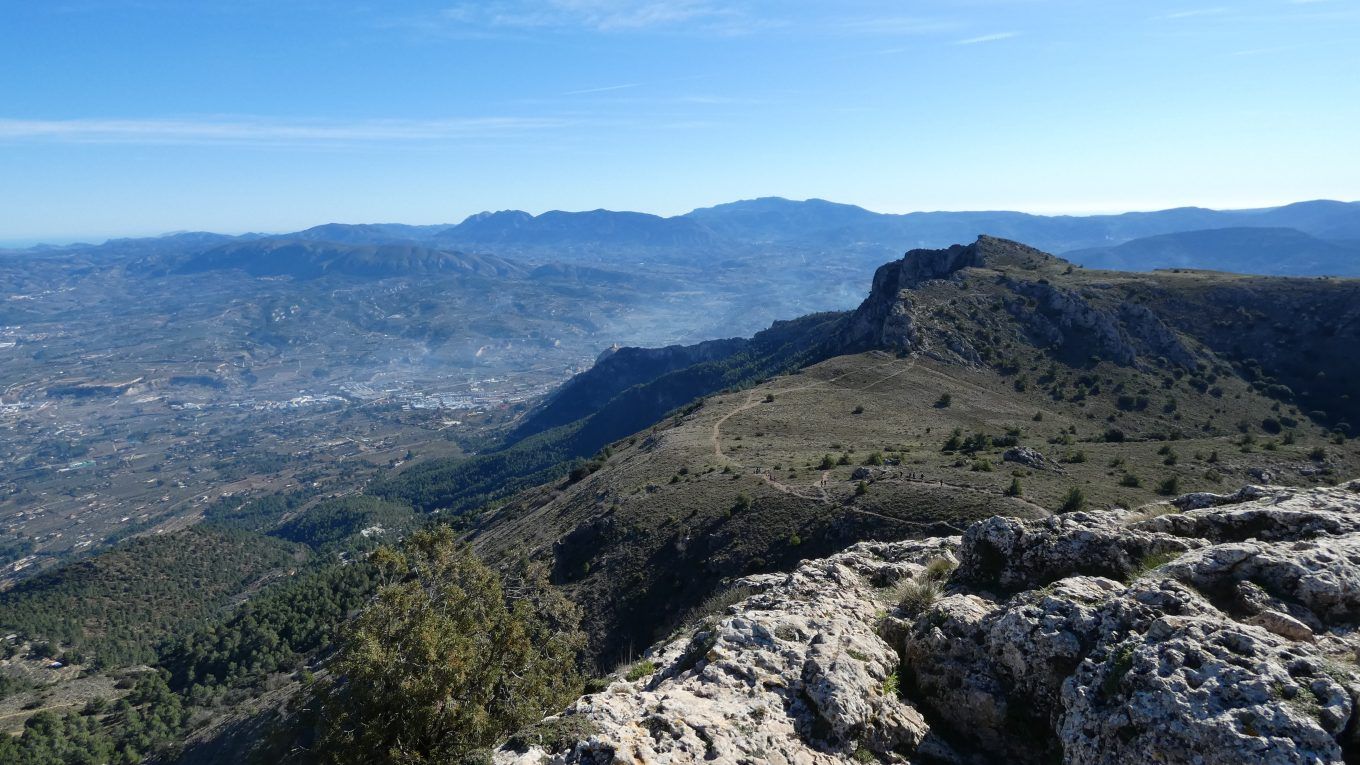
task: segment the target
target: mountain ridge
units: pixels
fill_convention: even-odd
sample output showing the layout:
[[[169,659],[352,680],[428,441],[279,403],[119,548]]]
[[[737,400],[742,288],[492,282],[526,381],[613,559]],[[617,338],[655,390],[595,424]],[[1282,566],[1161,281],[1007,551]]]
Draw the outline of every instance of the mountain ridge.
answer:
[[[1313,200],[1265,208],[1231,210],[1185,207],[1157,211],[1083,216],[1049,216],[1009,211],[936,211],[887,214],[822,199],[795,201],[776,196],[720,204],[669,217],[626,211],[597,210],[574,212],[555,210],[536,215],[516,210],[477,213],[456,224],[412,225],[391,223],[365,224],[330,223],[272,237],[246,233],[240,239],[279,238],[359,244],[409,243],[432,247],[505,249],[507,254],[604,259],[633,256],[643,262],[673,260],[677,254],[700,255],[719,263],[732,256],[758,257],[772,246],[804,253],[834,249],[876,260],[903,247],[938,248],[985,233],[1031,244],[1047,252],[1072,253],[1078,263],[1086,250],[1112,247],[1143,238],[1186,232],[1235,228],[1266,229],[1289,228],[1330,243],[1360,240],[1360,202]],[[111,240],[101,245],[80,245],[7,251],[49,256],[86,252],[164,251],[168,246],[196,253],[239,237],[198,233],[179,237]],[[1214,267],[1249,272],[1253,263],[1298,259],[1307,263],[1307,251],[1295,247],[1265,260],[1247,261],[1217,260]]]
[[[1176,268],[1191,268],[1288,276],[1315,275],[1360,276],[1360,243],[1347,240],[1325,240],[1292,228],[1225,228],[1170,233],[1130,240],[1116,246],[1072,251],[1065,256],[1088,267],[1112,270],[1146,270]]]
[[[993,514],[1025,516],[1063,504],[1065,494],[1080,488],[1087,503],[1145,502],[1176,488],[1209,490],[1219,481],[1285,473],[1307,486],[1344,466],[1310,461],[1333,428],[1349,433],[1355,412],[1339,381],[1360,378],[1352,360],[1332,357],[1325,380],[1304,375],[1326,346],[1360,342],[1360,323],[1343,319],[1360,308],[1360,281],[1247,277],[1199,272],[1138,274],[1086,270],[1017,242],[984,236],[971,244],[912,252],[879,268],[867,298],[857,311],[828,316],[820,331],[789,339],[806,353],[780,353],[797,362],[730,380],[709,374],[713,359],[676,371],[670,350],[649,383],[619,373],[619,386],[632,385],[591,415],[589,397],[577,397],[579,424],[605,415],[622,440],[576,442],[601,449],[567,479],[528,489],[474,521],[473,544],[492,559],[528,548],[552,564],[555,578],[591,609],[586,623],[604,658],[650,643],[675,612],[694,606],[719,579],[785,567],[798,556],[828,554],[851,541],[943,529]],[[706,379],[709,387],[678,387],[697,399],[647,428],[648,401],[679,405],[670,381]],[[607,387],[619,350],[562,389]],[[1289,315],[1296,334],[1272,337],[1275,316]],[[566,392],[526,421],[572,403]],[[1231,338],[1252,338],[1250,354]],[[1292,446],[1281,446],[1277,437],[1288,428]],[[1273,439],[1265,453],[1252,446]]]

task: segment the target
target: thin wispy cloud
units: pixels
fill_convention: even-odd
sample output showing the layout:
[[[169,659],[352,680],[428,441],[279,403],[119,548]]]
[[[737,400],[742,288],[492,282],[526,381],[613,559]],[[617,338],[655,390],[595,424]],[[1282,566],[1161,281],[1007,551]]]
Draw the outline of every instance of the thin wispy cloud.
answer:
[[[963,39],[955,42],[956,45],[973,45],[994,42],[1011,39],[1019,36],[1019,32],[1000,32]]]
[[[0,142],[29,141],[98,144],[121,143],[175,145],[317,145],[359,143],[405,143],[453,141],[503,137],[515,134],[564,128],[579,124],[578,120],[553,117],[477,117],[439,120],[291,121],[244,118],[144,119],[85,119],[45,120],[0,118]]]
[[[631,83],[629,84],[623,84],[574,90],[563,93],[564,96],[572,96],[596,94],[612,92],[633,89],[640,87],[640,83]]]
[[[854,19],[845,21],[840,24],[841,29],[852,34],[866,34],[899,36],[940,34],[957,30],[960,26],[957,22],[917,17],[889,16]]]
[[[1240,57],[1265,55],[1292,52],[1299,50],[1305,46],[1298,45],[1284,45],[1240,50],[1231,52],[1231,55]]]
[[[1229,9],[1225,7],[1209,7],[1207,8],[1189,9],[1157,16],[1154,20],[1179,20],[1220,15],[1226,13]]]
[[[444,9],[439,16],[443,23],[458,27],[525,30],[560,30],[583,29],[601,32],[616,32],[675,27],[699,23],[707,26],[734,25],[743,19],[741,11],[729,5],[699,0],[493,0],[490,2],[466,2]]]

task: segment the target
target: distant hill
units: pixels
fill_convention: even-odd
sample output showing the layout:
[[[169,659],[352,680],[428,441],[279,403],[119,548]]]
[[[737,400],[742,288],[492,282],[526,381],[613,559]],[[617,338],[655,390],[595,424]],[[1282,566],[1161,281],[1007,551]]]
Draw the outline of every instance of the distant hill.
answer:
[[[1360,276],[1360,242],[1333,241],[1323,240],[1292,228],[1226,228],[1174,233],[1137,239],[1113,247],[1085,249],[1065,253],[1064,257],[1088,267],[1117,270],[1140,271],[1164,268],[1191,268],[1271,275],[1321,275]]]
[[[798,202],[772,197],[725,204],[694,210],[684,217],[701,223],[723,236],[741,240],[779,242],[813,237],[824,238],[829,235],[868,231],[881,227],[885,220],[895,216],[887,216],[856,206],[815,199]]]
[[[1220,214],[1237,221],[1236,225],[1259,227],[1275,227],[1294,228],[1324,239],[1360,239],[1360,202],[1345,202],[1326,200],[1315,200],[1259,210],[1228,211]]]
[[[1360,204],[1328,201],[1305,202],[1276,208],[1233,211],[1187,208],[1097,216],[1044,216],[1005,211],[949,212],[919,212],[900,215],[874,213],[862,208],[814,199],[800,202],[777,198],[763,198],[696,210],[685,215],[730,238],[754,242],[798,242],[823,246],[872,245],[893,249],[942,247],[956,241],[970,241],[982,233],[1027,242],[1051,252],[1113,246],[1134,239],[1176,232],[1223,228],[1294,228],[1310,235],[1327,239],[1360,238]]]
[[[596,210],[587,212],[570,212],[554,211],[535,216],[519,211],[506,211],[474,215],[458,225],[440,232],[433,240],[443,244],[493,246],[564,247],[592,246],[612,248],[631,247],[654,248],[720,248],[725,242],[701,223],[685,218],[665,218],[643,213]]]
[[[459,273],[503,277],[524,275],[525,269],[514,263],[491,255],[472,255],[426,248],[405,244],[379,245],[350,245],[331,242],[313,242],[290,239],[270,239],[228,244],[191,257],[174,270],[179,273],[196,273],[227,269],[240,269],[254,276],[289,276],[301,279],[309,279],[327,275],[346,275],[360,277],[382,277],[439,273]]]
[[[328,223],[287,235],[289,239],[350,244],[381,244],[420,241],[427,241],[439,233],[451,227],[447,224],[422,226],[390,223],[380,224],[354,224]]]

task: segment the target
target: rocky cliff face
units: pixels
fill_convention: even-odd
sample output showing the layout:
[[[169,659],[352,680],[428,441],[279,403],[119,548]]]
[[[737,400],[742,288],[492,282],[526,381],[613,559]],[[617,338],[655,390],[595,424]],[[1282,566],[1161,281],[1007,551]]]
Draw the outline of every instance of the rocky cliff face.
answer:
[[[1256,486],[1229,496],[1200,494],[1140,510],[1076,513],[1031,522],[997,517],[974,525],[961,537],[860,544],[828,559],[805,562],[792,573],[750,577],[734,584],[750,596],[655,647],[633,672],[516,740],[521,748],[498,751],[497,763],[715,762],[726,763],[928,762],[933,763],[1342,763],[1360,755],[1360,668],[1356,665],[1360,618],[1360,480],[1339,488],[1303,490]]]
[[[877,269],[871,293],[853,316],[845,336],[847,345],[891,348],[925,354],[941,360],[979,363],[1007,336],[1084,361],[1093,356],[1128,366],[1142,357],[1152,359],[1162,357],[1184,367],[1194,367],[1197,355],[1147,307],[1125,303],[1124,296],[1108,289],[1108,285],[1087,286],[1082,279],[1067,278],[1073,271],[1066,262],[1021,244],[984,235],[971,245],[938,250],[912,250],[902,259]],[[1003,307],[1011,322],[999,333],[982,337],[960,330],[994,322],[978,321]]]

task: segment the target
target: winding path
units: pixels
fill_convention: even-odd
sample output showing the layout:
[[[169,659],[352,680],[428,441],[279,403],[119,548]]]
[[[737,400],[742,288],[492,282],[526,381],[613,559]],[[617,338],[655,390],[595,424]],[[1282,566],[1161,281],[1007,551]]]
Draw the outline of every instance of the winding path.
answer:
[[[721,428],[732,417],[755,408],[766,402],[756,398],[759,391],[754,389],[747,393],[745,402],[721,417],[713,424],[710,437],[714,456],[744,469],[743,464],[724,453],[721,443]],[[809,488],[815,490],[814,494],[807,493],[798,487],[780,482],[774,478],[772,473],[767,472],[758,475],[765,483],[780,492],[807,500],[825,503],[829,503],[833,500],[825,487],[827,473],[822,474],[822,479]],[[852,374],[857,370],[844,372],[828,379],[799,386],[767,392],[782,395],[827,386]],[[917,361],[912,359],[899,369],[856,390],[868,390],[913,368]]]

